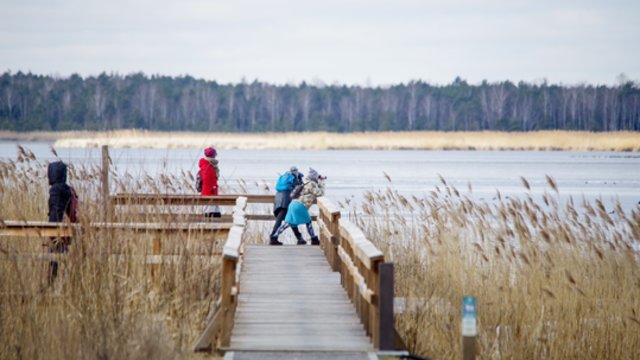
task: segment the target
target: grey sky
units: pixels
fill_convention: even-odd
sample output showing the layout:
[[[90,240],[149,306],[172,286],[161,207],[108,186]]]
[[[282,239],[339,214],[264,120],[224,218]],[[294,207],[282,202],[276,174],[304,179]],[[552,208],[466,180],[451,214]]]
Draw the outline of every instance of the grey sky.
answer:
[[[574,84],[578,83],[613,84],[621,72],[634,80],[640,80],[640,1],[606,0],[563,1],[473,0],[424,1],[398,0],[330,0],[316,1],[292,0],[174,1],[152,0],[129,1],[115,0],[0,0],[0,71],[24,71],[65,76],[75,72],[85,76],[108,72],[174,75],[185,74],[226,83],[257,79],[274,83],[312,82],[383,85],[419,79],[433,83],[450,83],[457,75],[473,83],[506,80],[536,82],[545,78],[554,83]]]

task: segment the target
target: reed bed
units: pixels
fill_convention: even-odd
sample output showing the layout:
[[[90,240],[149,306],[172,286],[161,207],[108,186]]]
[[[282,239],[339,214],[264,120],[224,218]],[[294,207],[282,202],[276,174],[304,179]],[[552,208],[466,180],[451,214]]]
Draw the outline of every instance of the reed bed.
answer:
[[[431,132],[427,131],[405,132],[332,133],[326,132],[282,133],[205,133],[183,132],[152,132],[141,130],[121,130],[109,132],[71,132],[49,133],[45,132],[23,133],[0,132],[0,139],[54,141],[56,147],[95,147],[107,144],[112,147],[181,148],[196,148],[215,143],[219,149],[278,149],[301,150],[352,149],[389,150],[417,149],[422,150],[543,150],[592,151],[640,151],[640,133],[634,132],[543,131],[527,132],[498,132],[494,131],[474,132]]]
[[[154,279],[151,275],[151,266],[145,263],[145,254],[152,254],[152,236],[128,231],[109,231],[83,226],[83,231],[74,237],[69,254],[60,260],[60,273],[52,285],[47,282],[49,261],[37,261],[39,255],[45,253],[47,238],[0,238],[0,338],[0,359],[82,359],[86,358],[115,359],[167,359],[200,357],[192,353],[192,345],[204,328],[206,316],[218,297],[220,258],[219,253],[224,242],[203,234],[160,234],[163,254],[177,255],[174,262],[163,264]],[[48,188],[45,163],[41,163],[26,149],[20,148],[16,161],[0,162],[0,220],[47,220]],[[79,221],[85,225],[93,221],[102,221],[104,212],[98,197],[100,169],[69,166],[69,184],[75,188],[80,198]],[[142,189],[177,189],[193,182],[183,176],[162,176],[156,179],[147,177],[135,180],[126,175],[114,179],[116,191],[130,192]],[[124,221],[134,221],[142,216],[148,221],[167,221],[165,216],[138,213],[141,209],[124,209],[115,218]]]
[[[472,186],[463,191],[447,184],[445,178],[428,196],[408,198],[391,189],[367,193],[361,205],[352,205],[350,215],[395,266],[396,296],[407,298],[405,314],[396,317],[396,326],[412,353],[439,359],[459,358],[461,353],[461,306],[463,296],[476,296],[478,300],[478,341],[481,359],[636,359],[640,356],[640,209],[626,213],[618,206],[607,210],[601,202],[560,202],[558,188],[553,178],[548,177],[548,188],[539,204],[530,196],[505,199],[497,192],[495,203],[472,200]],[[523,186],[530,189],[528,181],[522,178]]]
[[[360,204],[350,203],[350,216],[395,265],[396,296],[406,298],[406,312],[396,317],[396,326],[412,353],[440,359],[459,358],[461,351],[461,298],[467,294],[478,298],[480,359],[525,358],[640,358],[640,210],[624,211],[618,206],[607,210],[602,202],[560,201],[557,183],[549,176],[547,190],[539,203],[530,196],[506,199],[497,192],[495,202],[473,200],[472,187],[462,190],[448,184],[445,179],[426,197],[406,197],[391,188],[367,193]],[[196,358],[190,347],[203,328],[205,318],[219,295],[219,257],[204,258],[190,255],[214,255],[223,244],[201,235],[162,236],[163,252],[181,255],[175,263],[163,265],[155,282],[150,275],[150,268],[138,256],[151,253],[151,238],[130,233],[87,230],[75,237],[71,252],[61,261],[62,273],[51,286],[46,283],[48,264],[17,255],[43,253],[42,238],[0,238],[0,359],[151,358]],[[30,151],[20,148],[16,161],[0,162],[0,219],[46,220],[48,189],[45,163],[40,163]],[[155,177],[113,174],[113,192],[193,192],[193,176],[188,173]],[[80,222],[100,221],[105,214],[98,197],[99,168],[69,166],[69,182],[80,195]],[[118,220],[167,221],[167,215],[152,215],[157,209],[133,207],[115,215]],[[271,223],[249,224],[247,243],[263,243]],[[259,184],[240,182],[223,185],[223,193],[270,191]],[[179,217],[179,209],[170,209],[169,215]],[[531,188],[525,178],[522,186]]]

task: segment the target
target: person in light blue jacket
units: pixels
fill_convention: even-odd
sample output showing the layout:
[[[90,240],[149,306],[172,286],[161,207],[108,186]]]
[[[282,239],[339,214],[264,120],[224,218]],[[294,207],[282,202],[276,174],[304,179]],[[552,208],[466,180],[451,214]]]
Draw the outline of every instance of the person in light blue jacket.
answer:
[[[279,241],[277,231],[287,214],[287,210],[291,200],[291,192],[294,188],[302,183],[303,175],[296,166],[291,166],[290,170],[281,175],[278,179],[276,186],[276,193],[273,212],[276,219],[273,229],[270,236],[270,245],[282,245],[282,242]],[[298,231],[295,237],[301,239],[301,235]],[[297,229],[293,232],[296,233]]]

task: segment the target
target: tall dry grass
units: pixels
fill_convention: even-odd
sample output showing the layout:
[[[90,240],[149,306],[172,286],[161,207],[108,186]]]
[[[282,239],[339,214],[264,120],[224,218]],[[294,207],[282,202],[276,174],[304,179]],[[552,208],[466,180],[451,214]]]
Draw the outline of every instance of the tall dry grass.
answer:
[[[141,130],[121,130],[109,132],[14,133],[8,132],[0,132],[0,138],[22,140],[56,140],[55,147],[92,147],[107,145],[112,147],[183,148],[197,148],[212,144],[222,149],[285,149],[294,150],[311,149],[315,150],[332,149],[376,149],[393,150],[410,149],[433,150],[558,150],[581,151],[640,151],[640,133],[634,132],[543,131],[531,132],[431,132],[427,131],[407,132],[330,133],[326,132],[280,133],[205,133],[183,132],[152,132]]]
[[[558,198],[559,190],[552,178],[548,176],[548,188],[540,204],[530,196],[506,199],[497,194],[497,201],[493,203],[472,200],[471,186],[463,191],[447,184],[445,178],[428,196],[408,198],[391,189],[368,193],[362,203],[352,209],[351,215],[368,236],[395,264],[396,296],[407,297],[407,313],[396,317],[396,324],[412,352],[440,359],[460,358],[461,354],[461,305],[463,296],[476,296],[478,300],[478,340],[481,359],[640,359],[640,209],[626,213],[618,206],[607,210],[600,201],[592,203],[570,201],[563,205]],[[523,186],[530,188],[529,183],[523,178]]]
[[[0,359],[83,359],[88,358],[111,359],[170,359],[195,357],[191,346],[204,327],[204,320],[218,297],[220,256],[200,257],[189,255],[214,255],[220,251],[223,242],[199,233],[147,235],[125,231],[105,231],[83,226],[83,231],[74,237],[70,252],[61,262],[61,272],[52,286],[47,283],[48,261],[37,261],[37,255],[46,252],[46,238],[0,238]],[[0,163],[0,219],[46,220],[48,191],[45,163],[41,163],[27,150],[21,148],[15,161]],[[99,169],[69,166],[69,182],[80,195],[80,222],[84,224],[103,219],[103,210],[98,199]],[[113,180],[116,191],[136,191],[140,189],[176,189],[193,183],[183,176],[135,179],[125,175]],[[175,263],[162,265],[156,281],[152,281],[150,265],[145,265],[143,254],[151,254],[153,236],[159,236],[163,244],[163,253],[180,255]],[[139,209],[124,209],[116,217],[123,222],[140,220]],[[166,217],[145,214],[148,221],[166,221]]]

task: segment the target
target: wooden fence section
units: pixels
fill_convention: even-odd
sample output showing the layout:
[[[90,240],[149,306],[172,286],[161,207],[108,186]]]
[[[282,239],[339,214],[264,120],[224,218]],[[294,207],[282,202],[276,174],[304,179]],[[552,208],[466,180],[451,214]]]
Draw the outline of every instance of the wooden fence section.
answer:
[[[137,223],[115,222],[91,222],[86,225],[95,230],[128,230],[138,232],[181,232],[210,231],[229,230],[233,224],[227,223],[199,222],[195,223]],[[85,226],[84,224],[76,223],[63,223],[38,221],[10,220],[4,220],[0,222],[0,236],[38,237],[55,236],[73,236],[76,231],[81,231]]]
[[[235,311],[237,304],[237,296],[240,290],[240,284],[239,282],[242,263],[243,245],[243,237],[245,229],[245,211],[248,199],[244,197],[238,197],[233,212],[234,221],[223,249],[223,254],[221,280],[221,291],[219,299],[213,307],[208,317],[205,329],[196,342],[194,346],[194,351],[208,351],[214,349],[218,349],[229,346],[231,333],[233,326]]]
[[[320,210],[319,221],[321,245],[334,271],[339,271],[341,275],[341,282],[351,301],[354,305],[367,334],[372,337],[374,346],[380,350],[394,350],[396,346],[395,331],[393,321],[393,264],[384,263],[384,254],[372,244],[358,227],[348,220],[340,219],[340,212],[327,198],[322,197],[317,200]]]
[[[168,254],[162,254],[162,242],[159,234],[192,233],[205,233],[209,235],[211,241],[225,239],[235,223],[244,223],[244,218],[231,217],[232,222],[226,223],[201,222],[195,223],[147,223],[93,222],[87,224],[73,223],[62,223],[35,221],[16,221],[8,220],[0,221],[0,237],[46,238],[51,237],[74,237],[88,227],[93,231],[132,231],[136,233],[142,233],[155,235],[152,239],[152,254],[136,256],[147,264],[151,264],[151,276],[155,280],[159,272],[162,263],[178,263],[182,255]],[[8,253],[0,259],[37,260],[54,260],[66,257],[66,254],[18,254]],[[191,255],[201,257],[203,255]],[[118,256],[120,254],[109,254]],[[211,255],[220,255],[215,253]]]

